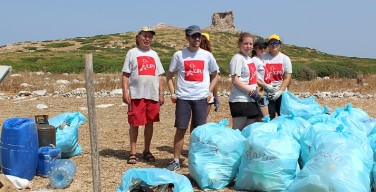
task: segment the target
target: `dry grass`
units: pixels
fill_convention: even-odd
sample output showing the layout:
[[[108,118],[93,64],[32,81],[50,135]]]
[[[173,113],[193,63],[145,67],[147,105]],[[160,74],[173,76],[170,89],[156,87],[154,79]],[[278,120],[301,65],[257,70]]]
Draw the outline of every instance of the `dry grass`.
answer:
[[[0,91],[12,94],[16,94],[20,91],[30,91],[46,89],[48,93],[61,92],[61,91],[68,92],[78,88],[85,88],[85,79],[84,74],[53,74],[47,73],[39,74],[35,72],[23,72],[16,76],[11,76],[12,74],[5,78],[3,82],[0,85]],[[340,92],[347,91],[358,92],[362,94],[376,94],[376,75],[365,75],[362,81],[363,85],[359,83],[357,79],[346,79],[342,78],[330,79],[325,79],[309,81],[299,81],[293,80],[289,88],[290,91],[294,93],[308,92],[313,93],[318,92]],[[95,84],[95,91],[100,92],[105,90],[108,91],[121,88],[121,73],[114,74],[94,74]],[[221,93],[230,91],[232,86],[228,77],[221,77],[219,84],[219,92]],[[66,80],[71,82],[65,86],[62,86],[56,83],[59,80]],[[28,87],[22,87],[23,82],[31,85]]]

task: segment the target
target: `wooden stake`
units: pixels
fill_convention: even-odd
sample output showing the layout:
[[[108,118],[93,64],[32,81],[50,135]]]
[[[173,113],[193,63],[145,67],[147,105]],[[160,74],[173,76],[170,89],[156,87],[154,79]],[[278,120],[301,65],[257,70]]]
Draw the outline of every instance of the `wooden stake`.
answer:
[[[95,104],[94,96],[95,88],[94,90],[93,71],[93,65],[92,54],[86,54],[85,57],[85,69],[86,85],[87,101],[89,120],[90,143],[91,147],[92,170],[93,184],[93,191],[96,192],[100,192],[101,190],[100,173],[99,158],[98,147],[97,149],[98,138],[95,117],[96,119]]]

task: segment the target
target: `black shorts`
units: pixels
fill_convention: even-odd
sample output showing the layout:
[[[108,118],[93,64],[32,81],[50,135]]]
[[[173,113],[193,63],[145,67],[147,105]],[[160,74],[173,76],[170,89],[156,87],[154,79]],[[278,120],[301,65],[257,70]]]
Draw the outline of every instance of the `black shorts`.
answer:
[[[276,112],[279,117],[280,115],[281,104],[282,98],[282,94],[277,100],[273,101],[270,100],[268,106],[269,114],[274,114],[274,116]]]
[[[208,104],[206,98],[205,99],[197,100],[187,100],[177,99],[176,103],[175,118],[175,127],[177,128],[184,129],[188,128],[189,122],[191,118],[191,114],[192,116],[192,124],[193,128],[206,123],[207,117]]]
[[[260,108],[258,104],[255,102],[231,102],[229,103],[231,115],[233,117],[247,117],[248,119],[252,119],[262,117],[262,113]]]

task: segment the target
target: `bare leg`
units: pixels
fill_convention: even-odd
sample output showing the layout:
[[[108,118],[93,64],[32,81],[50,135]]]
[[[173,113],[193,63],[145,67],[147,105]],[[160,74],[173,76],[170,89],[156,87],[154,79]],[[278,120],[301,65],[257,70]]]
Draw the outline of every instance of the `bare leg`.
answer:
[[[176,128],[176,131],[174,139],[174,159],[179,159],[181,154],[182,149],[184,144],[184,136],[186,132],[186,129],[182,129]]]
[[[263,117],[268,116],[266,115],[270,115],[269,114],[268,106],[264,106],[260,107]]]
[[[144,152],[150,152],[150,147],[153,134],[153,122],[149,122],[145,125],[144,136]]]
[[[140,127],[136,126],[130,126],[129,132],[130,140],[130,147],[131,149],[130,154],[136,154],[136,145],[138,134],[138,128]]]
[[[237,129],[242,130],[246,125],[247,121],[247,117],[233,117],[232,120],[232,125],[233,123],[232,127],[233,129]]]

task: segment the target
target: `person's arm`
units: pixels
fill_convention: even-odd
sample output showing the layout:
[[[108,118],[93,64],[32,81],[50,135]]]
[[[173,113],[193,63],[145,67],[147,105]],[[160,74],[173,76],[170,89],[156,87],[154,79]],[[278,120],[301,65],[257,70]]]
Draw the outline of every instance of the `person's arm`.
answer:
[[[283,76],[283,81],[281,85],[279,90],[283,91],[286,90],[286,89],[290,83],[292,79],[292,77],[291,73],[285,73]]]
[[[210,76],[210,82],[209,91],[210,93],[213,92],[218,82],[219,78],[218,72],[216,71],[215,71],[211,73]]]
[[[232,75],[231,78],[232,84],[240,90],[247,94],[251,94],[250,93],[255,90],[253,90],[248,86],[242,82],[240,81],[239,77],[235,74],[236,75]]]
[[[164,79],[162,75],[160,75],[159,78],[159,99],[160,105],[163,105],[164,103]]]
[[[174,85],[173,78],[174,73],[169,71],[168,71],[166,75],[166,79],[168,88],[170,92],[171,97],[171,101],[174,103],[176,102],[176,98]]]
[[[123,97],[122,95],[123,102],[129,105],[131,101],[131,99],[129,93],[128,86],[129,88],[129,78],[130,74],[125,72],[123,72],[122,79],[122,87]]]

